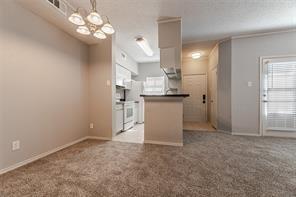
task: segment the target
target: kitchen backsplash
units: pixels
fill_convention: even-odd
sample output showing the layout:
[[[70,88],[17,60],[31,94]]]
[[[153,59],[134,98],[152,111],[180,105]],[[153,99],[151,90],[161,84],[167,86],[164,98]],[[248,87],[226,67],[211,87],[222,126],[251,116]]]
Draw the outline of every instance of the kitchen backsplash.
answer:
[[[120,99],[123,99],[124,97],[124,89],[120,88],[116,88],[116,95],[120,95]]]

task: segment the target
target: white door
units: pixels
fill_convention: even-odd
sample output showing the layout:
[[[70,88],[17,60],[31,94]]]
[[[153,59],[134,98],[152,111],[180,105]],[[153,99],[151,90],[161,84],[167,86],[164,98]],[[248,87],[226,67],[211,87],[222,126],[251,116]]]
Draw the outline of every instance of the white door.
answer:
[[[261,74],[262,78],[261,91],[262,108],[261,112],[262,122],[262,134],[268,136],[291,137],[296,137],[296,57],[288,57],[284,58],[275,58],[263,59],[262,64],[262,70]]]
[[[216,128],[217,128],[217,70],[216,68],[212,70],[211,69],[210,76],[210,109],[211,113],[210,114],[210,121],[213,127]]]
[[[190,94],[190,96],[184,99],[184,121],[189,122],[206,122],[206,75],[185,75],[183,78],[183,91]]]

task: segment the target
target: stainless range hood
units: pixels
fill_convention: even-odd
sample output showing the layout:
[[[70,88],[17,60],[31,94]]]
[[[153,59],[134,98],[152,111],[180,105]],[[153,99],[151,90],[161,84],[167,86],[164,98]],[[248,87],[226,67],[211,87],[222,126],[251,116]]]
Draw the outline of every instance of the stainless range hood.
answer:
[[[182,50],[181,27],[181,18],[177,17],[179,18],[173,18],[158,20],[158,32],[159,42],[158,42],[160,50],[160,66],[163,70],[169,79],[181,79],[181,54]]]
[[[166,75],[169,79],[175,79],[180,80],[181,78],[181,69],[171,68],[162,68],[162,69]]]

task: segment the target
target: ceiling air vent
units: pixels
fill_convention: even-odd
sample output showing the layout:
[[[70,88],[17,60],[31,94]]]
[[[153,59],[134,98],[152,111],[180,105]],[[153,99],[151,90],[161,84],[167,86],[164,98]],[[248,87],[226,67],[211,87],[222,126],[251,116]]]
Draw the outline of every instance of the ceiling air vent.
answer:
[[[55,8],[61,13],[65,16],[67,16],[67,6],[65,2],[61,0],[46,0],[49,4]]]

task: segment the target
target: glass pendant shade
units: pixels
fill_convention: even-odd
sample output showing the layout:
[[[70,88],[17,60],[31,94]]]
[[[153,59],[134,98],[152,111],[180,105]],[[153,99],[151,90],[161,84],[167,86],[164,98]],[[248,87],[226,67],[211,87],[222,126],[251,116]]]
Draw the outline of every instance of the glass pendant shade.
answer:
[[[109,23],[105,23],[107,24],[103,24],[105,25],[101,28],[104,33],[109,34],[113,34],[115,31],[111,24]]]
[[[93,35],[97,38],[102,39],[106,39],[106,35],[104,34],[105,33],[100,30],[97,30]]]
[[[85,25],[85,21],[84,21],[82,16],[77,12],[76,12],[72,14],[71,15],[68,19],[69,21],[76,25]]]
[[[104,24],[103,23],[103,21],[101,17],[97,12],[94,11],[92,12],[87,16],[87,20],[93,24],[98,25]]]
[[[90,31],[89,31],[88,27],[84,26],[79,26],[76,31],[81,34],[86,35],[90,35]]]

